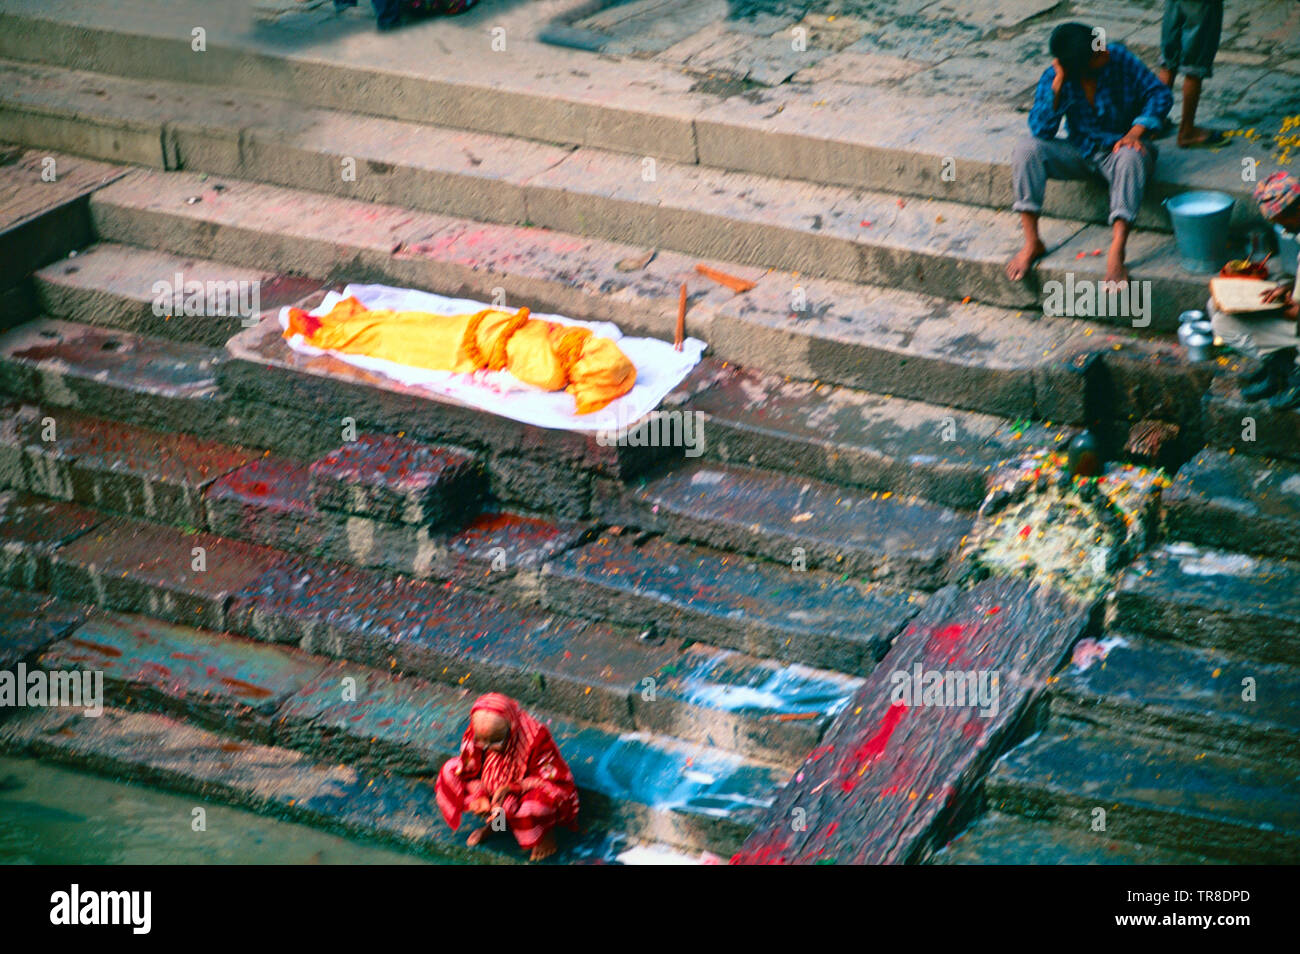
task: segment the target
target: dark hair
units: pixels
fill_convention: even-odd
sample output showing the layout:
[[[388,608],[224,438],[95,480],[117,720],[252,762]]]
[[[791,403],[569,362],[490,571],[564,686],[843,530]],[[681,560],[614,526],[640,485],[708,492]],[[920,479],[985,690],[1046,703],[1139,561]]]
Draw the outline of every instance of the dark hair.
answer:
[[[1074,77],[1085,69],[1094,54],[1093,45],[1094,29],[1081,23],[1071,22],[1056,27],[1050,36],[1049,49],[1053,57],[1059,60],[1067,75]]]

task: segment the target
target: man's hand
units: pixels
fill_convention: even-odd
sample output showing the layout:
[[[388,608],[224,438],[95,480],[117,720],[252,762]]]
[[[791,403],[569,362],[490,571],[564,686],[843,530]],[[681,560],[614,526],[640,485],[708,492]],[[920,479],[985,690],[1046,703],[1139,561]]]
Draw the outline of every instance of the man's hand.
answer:
[[[1117,152],[1124,148],[1133,148],[1144,154],[1146,153],[1146,148],[1142,138],[1147,131],[1145,127],[1139,125],[1135,125],[1122,137],[1115,144],[1112,151]]]
[[[1058,58],[1053,58],[1052,62],[1052,66],[1055,72],[1051,87],[1054,96],[1053,107],[1059,109],[1061,93],[1066,80],[1066,73]]]
[[[470,800],[467,807],[470,813],[480,816],[487,815],[492,807],[485,796],[480,795]]]
[[[506,797],[513,792],[517,792],[519,787],[514,783],[506,783],[499,788],[492,796],[492,805],[495,806],[501,805]]]

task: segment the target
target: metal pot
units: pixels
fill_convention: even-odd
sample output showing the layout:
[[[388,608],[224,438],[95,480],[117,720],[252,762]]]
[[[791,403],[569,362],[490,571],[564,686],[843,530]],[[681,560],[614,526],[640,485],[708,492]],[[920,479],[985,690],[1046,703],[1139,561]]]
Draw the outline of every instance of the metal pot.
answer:
[[[1192,362],[1201,362],[1209,360],[1214,356],[1214,341],[1213,334],[1196,330],[1192,330],[1186,338],[1186,351],[1188,360]]]

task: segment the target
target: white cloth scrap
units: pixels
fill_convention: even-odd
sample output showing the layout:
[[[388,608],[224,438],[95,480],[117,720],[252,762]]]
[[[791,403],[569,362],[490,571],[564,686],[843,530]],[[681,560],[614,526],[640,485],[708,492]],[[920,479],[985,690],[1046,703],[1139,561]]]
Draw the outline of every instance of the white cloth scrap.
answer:
[[[547,391],[522,383],[507,371],[481,371],[470,374],[425,369],[384,360],[312,347],[298,333],[285,340],[293,351],[312,356],[329,355],[348,364],[383,374],[402,384],[417,387],[498,415],[536,426],[582,432],[612,431],[631,425],[655,409],[700,360],[707,344],[697,339],[687,338],[680,353],[669,342],[648,338],[625,337],[613,323],[581,321],[557,315],[533,313],[532,318],[590,329],[594,334],[614,340],[636,369],[636,383],[631,391],[600,410],[582,416],[575,413],[573,396],[564,391]],[[443,314],[474,313],[493,306],[485,303],[381,285],[347,285],[342,294],[330,292],[310,314],[323,317],[342,299],[355,296],[367,309],[428,312]],[[278,320],[283,331],[289,329],[288,307],[282,308]]]

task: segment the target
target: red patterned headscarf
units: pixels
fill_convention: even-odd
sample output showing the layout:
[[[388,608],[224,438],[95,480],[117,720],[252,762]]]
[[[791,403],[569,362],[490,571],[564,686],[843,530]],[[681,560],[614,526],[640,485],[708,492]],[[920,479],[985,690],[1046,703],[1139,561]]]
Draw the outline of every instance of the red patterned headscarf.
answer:
[[[1283,215],[1293,206],[1300,202],[1300,180],[1284,171],[1279,170],[1270,175],[1257,185],[1254,191],[1254,197],[1264,217],[1271,220]]]
[[[471,709],[470,722],[462,739],[461,758],[465,773],[469,777],[479,776],[490,794],[503,785],[519,781],[525,777],[535,746],[545,731],[544,726],[523,711],[514,699],[499,693],[488,693],[476,700]],[[485,751],[475,741],[473,727],[473,713],[482,711],[490,712],[503,718],[510,727],[504,750],[500,752]]]

